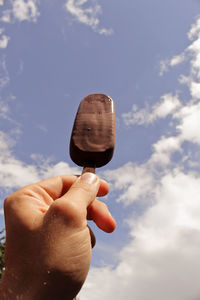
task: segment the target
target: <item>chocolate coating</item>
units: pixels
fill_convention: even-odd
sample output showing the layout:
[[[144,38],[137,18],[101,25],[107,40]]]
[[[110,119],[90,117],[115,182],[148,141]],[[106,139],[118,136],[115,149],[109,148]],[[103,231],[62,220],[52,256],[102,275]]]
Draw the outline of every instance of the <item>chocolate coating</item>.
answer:
[[[87,166],[100,167],[106,165],[111,159],[113,155],[115,144],[115,119],[114,104],[112,99],[108,96],[104,94],[93,94],[89,95],[82,100],[80,104],[77,112],[72,131],[70,145],[70,154],[71,158],[77,165],[82,166]]]

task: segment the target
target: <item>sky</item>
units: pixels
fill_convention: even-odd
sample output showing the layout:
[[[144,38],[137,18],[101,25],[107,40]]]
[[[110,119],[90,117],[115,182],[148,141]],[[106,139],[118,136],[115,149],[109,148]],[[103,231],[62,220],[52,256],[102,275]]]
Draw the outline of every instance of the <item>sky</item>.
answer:
[[[90,224],[98,240],[93,252],[92,265],[86,282],[79,296],[80,300],[118,300],[125,299],[148,300],[200,300],[200,275],[200,150],[200,0],[170,0],[166,1],[152,0],[63,0],[59,1],[19,0],[0,0],[0,228],[4,228],[3,199],[10,193],[27,184],[60,174],[81,173],[81,169],[70,160],[69,151],[69,142],[74,118],[80,101],[87,95],[93,93],[106,93],[114,99],[116,111],[116,146],[114,156],[111,162],[103,168],[97,169],[97,174],[110,183],[110,194],[104,199],[117,222],[117,230],[112,234],[106,234]]]

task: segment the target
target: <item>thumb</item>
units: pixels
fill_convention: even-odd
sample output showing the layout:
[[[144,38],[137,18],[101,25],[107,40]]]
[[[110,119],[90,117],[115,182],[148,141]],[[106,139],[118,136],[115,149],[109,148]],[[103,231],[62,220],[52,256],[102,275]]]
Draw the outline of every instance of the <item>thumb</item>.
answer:
[[[60,200],[63,198],[63,199],[67,198],[67,202],[68,201],[79,203],[80,206],[84,206],[86,208],[90,205],[92,201],[94,201],[98,192],[100,184],[100,180],[95,174],[91,173],[84,173],[79,177],[71,187],[66,194],[61,197]]]
[[[67,193],[53,202],[46,214],[46,219],[52,219],[52,216],[57,219],[60,219],[67,226],[79,227],[87,224],[86,218],[87,216],[87,208],[95,199],[99,189],[100,184],[100,180],[95,174],[91,173],[85,173],[79,177],[70,188]]]

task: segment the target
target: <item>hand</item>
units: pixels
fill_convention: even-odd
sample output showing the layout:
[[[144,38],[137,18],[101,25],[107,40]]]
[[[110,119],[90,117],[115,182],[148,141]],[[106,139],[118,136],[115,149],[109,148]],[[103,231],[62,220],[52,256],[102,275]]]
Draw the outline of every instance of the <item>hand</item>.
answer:
[[[53,299],[58,300],[60,299],[71,300],[77,295],[85,280],[89,269],[91,258],[91,246],[95,244],[95,237],[87,225],[87,218],[93,220],[99,228],[106,232],[112,232],[115,228],[116,224],[105,204],[95,198],[98,196],[103,196],[107,194],[109,188],[107,183],[91,173],[86,173],[78,178],[72,175],[65,175],[52,178],[25,187],[7,197],[4,204],[6,231],[6,239],[5,272],[0,289],[0,299],[13,300],[11,299],[36,300]]]

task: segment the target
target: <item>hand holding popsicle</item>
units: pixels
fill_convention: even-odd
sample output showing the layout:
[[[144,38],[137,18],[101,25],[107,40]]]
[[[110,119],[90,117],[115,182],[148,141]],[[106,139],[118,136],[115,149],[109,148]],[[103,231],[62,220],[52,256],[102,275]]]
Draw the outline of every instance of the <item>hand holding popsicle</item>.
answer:
[[[116,224],[105,204],[95,198],[98,196],[105,196],[108,192],[108,184],[104,181],[99,179],[95,174],[86,173],[79,177],[72,175],[57,176],[25,187],[8,196],[4,203],[6,230],[6,241],[5,272],[0,285],[0,300],[13,300],[17,299],[26,300],[73,300],[81,288],[86,278],[89,269],[91,257],[91,248],[95,243],[95,237],[87,225],[87,219],[94,221],[99,228],[106,232],[112,232],[115,228]],[[94,168],[104,165],[111,159],[114,148],[114,112],[111,108],[111,99],[105,95],[100,94],[86,98],[80,106],[77,119],[80,125],[75,121],[71,143],[71,155],[78,165]],[[91,130],[92,135],[85,134]],[[91,103],[90,108],[86,102]],[[76,153],[72,153],[73,148]]]
[[[72,175],[66,175],[54,177],[34,184],[29,185],[8,196],[5,201],[4,206],[6,229],[6,243],[5,272],[2,280],[0,284],[0,300],[14,300],[18,299],[25,300],[72,300],[76,296],[84,282],[90,265],[91,255],[91,245],[95,245],[95,238],[87,225],[87,218],[94,220],[98,227],[107,232],[112,232],[115,228],[115,222],[111,216],[107,207],[100,201],[94,198],[97,196],[102,196],[108,194],[108,184],[104,181],[100,180],[95,174],[86,173],[79,177]]]

